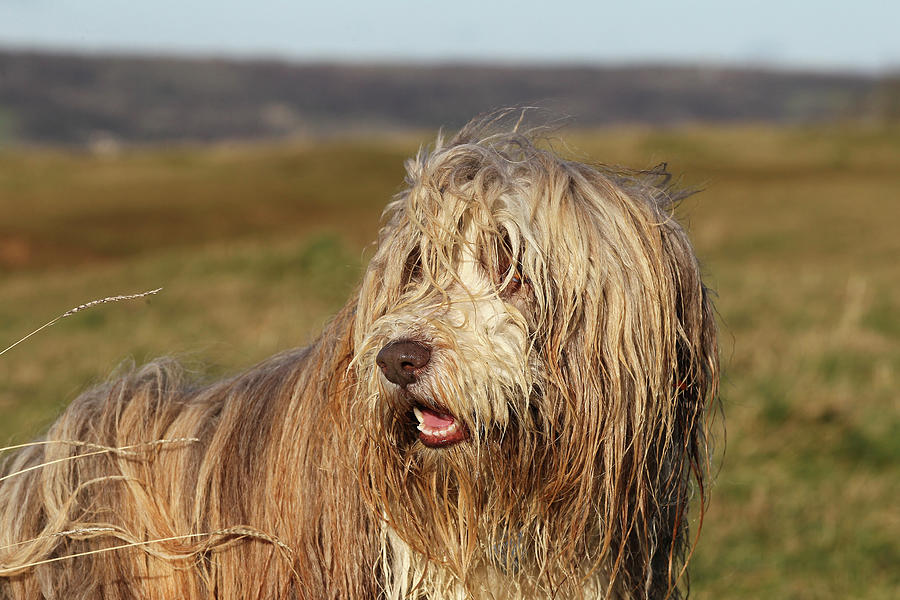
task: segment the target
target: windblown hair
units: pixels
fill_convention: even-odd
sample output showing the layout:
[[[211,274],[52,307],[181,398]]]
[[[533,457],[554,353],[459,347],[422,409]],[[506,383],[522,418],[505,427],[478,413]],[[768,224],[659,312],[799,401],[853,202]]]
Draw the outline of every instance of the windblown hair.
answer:
[[[89,391],[75,400],[42,440],[10,457],[0,474],[0,598],[228,598],[440,599],[445,598],[675,598],[686,588],[684,571],[697,531],[689,526],[688,507],[704,508],[709,456],[706,431],[718,380],[716,333],[711,302],[690,243],[671,213],[676,199],[664,170],[626,172],[562,159],[516,128],[493,134],[494,118],[474,123],[408,163],[406,188],[387,206],[378,246],[360,289],[311,346],[278,355],[235,377],[209,384],[191,383],[174,362],[161,359]]]

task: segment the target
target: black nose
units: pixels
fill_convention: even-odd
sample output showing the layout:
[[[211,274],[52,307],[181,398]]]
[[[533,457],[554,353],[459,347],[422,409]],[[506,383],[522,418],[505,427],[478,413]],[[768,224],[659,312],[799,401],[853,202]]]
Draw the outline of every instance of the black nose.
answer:
[[[395,341],[384,346],[379,352],[376,358],[376,362],[388,380],[402,387],[415,382],[417,378],[417,373],[428,364],[431,356],[431,350],[426,346],[420,343],[411,341]]]

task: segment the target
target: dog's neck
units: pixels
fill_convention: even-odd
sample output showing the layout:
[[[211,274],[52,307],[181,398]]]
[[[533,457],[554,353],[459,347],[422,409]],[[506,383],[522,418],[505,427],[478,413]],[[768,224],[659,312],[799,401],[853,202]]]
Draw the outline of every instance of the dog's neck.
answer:
[[[382,533],[382,550],[381,573],[385,597],[389,600],[404,600],[410,598],[425,600],[546,600],[559,597],[558,590],[548,589],[541,581],[541,574],[528,572],[515,560],[515,570],[491,564],[481,565],[468,572],[465,581],[461,581],[451,570],[425,556],[414,549],[386,524]],[[607,597],[608,580],[596,571],[580,583],[581,597],[596,599]],[[499,555],[517,551],[504,547],[493,550]],[[518,536],[510,534],[508,543],[518,546]]]

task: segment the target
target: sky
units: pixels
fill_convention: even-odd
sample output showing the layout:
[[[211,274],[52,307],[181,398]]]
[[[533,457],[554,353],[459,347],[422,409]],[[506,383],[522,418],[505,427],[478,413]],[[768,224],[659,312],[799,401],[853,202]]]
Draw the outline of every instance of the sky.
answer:
[[[449,62],[632,63],[639,62],[742,64],[822,70],[900,71],[900,0],[758,0],[754,2],[725,0],[540,0],[367,0],[0,0],[0,47],[13,48],[241,57],[269,57],[301,60]]]

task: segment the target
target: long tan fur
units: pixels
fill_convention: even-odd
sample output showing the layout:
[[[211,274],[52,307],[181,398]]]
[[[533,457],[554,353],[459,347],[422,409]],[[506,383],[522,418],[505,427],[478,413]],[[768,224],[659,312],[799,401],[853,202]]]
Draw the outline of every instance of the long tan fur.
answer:
[[[662,172],[628,173],[563,160],[514,127],[496,135],[495,118],[472,123],[453,139],[408,162],[407,187],[387,207],[378,247],[360,289],[312,346],[276,356],[234,377],[211,384],[193,384],[172,361],[156,361],[87,392],[75,400],[42,440],[6,460],[0,484],[0,599],[67,598],[309,598],[359,599],[530,598],[657,598],[681,596],[686,578],[682,572],[697,529],[687,526],[690,504],[703,511],[708,457],[706,426],[719,375],[712,305],[686,234],[671,216],[673,198]],[[431,357],[407,386],[392,382],[378,363],[381,349],[399,340],[426,347]],[[451,415],[468,438],[442,448],[423,444],[413,412],[419,407]]]

